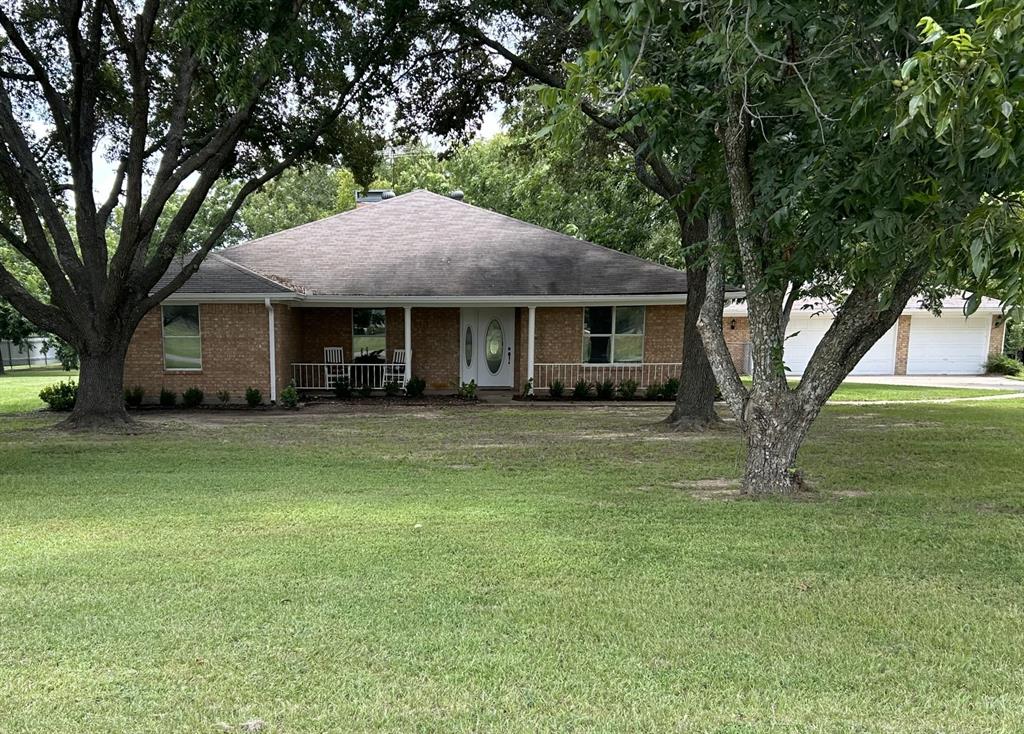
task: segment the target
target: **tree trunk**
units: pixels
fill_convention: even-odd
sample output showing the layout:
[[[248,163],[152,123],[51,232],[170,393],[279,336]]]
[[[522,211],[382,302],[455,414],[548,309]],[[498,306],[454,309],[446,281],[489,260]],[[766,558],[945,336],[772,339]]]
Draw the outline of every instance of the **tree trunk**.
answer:
[[[802,476],[796,469],[797,454],[819,409],[799,405],[791,394],[777,404],[769,405],[762,399],[752,397],[749,409],[750,416],[743,424],[747,447],[747,457],[741,493],[757,496],[794,494],[805,488]]]
[[[702,268],[687,268],[688,292],[682,343],[683,347],[680,387],[673,410],[665,420],[675,431],[703,431],[720,421],[714,405],[717,392],[717,384],[697,324],[701,309],[706,298],[707,270]]]
[[[126,411],[123,384],[123,377],[128,338],[103,351],[87,349],[80,352],[80,374],[75,405],[71,414],[60,426],[71,430],[90,430],[110,432],[122,432],[128,430],[134,423]]]

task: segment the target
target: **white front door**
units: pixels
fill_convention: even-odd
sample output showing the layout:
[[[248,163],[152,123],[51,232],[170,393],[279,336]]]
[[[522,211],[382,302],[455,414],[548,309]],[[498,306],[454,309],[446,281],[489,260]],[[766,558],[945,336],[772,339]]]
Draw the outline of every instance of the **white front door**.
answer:
[[[515,312],[513,308],[463,308],[461,312],[461,333],[460,358],[462,382],[468,383],[474,380],[479,387],[513,387]]]

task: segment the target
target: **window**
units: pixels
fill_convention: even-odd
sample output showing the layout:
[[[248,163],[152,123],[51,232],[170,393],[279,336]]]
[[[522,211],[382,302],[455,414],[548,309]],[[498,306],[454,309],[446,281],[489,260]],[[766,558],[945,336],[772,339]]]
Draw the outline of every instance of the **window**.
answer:
[[[362,356],[379,352],[383,359],[386,346],[386,313],[384,309],[353,309],[353,337],[352,344],[354,357]]]
[[[583,363],[638,363],[643,361],[645,310],[643,306],[586,307],[584,313]]]
[[[163,305],[162,310],[163,355],[164,370],[202,370],[202,357],[199,305]]]

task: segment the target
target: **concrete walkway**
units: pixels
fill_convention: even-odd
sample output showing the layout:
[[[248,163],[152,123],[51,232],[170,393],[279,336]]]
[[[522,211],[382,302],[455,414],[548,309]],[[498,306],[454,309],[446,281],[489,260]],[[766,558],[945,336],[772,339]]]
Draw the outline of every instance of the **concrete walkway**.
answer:
[[[915,376],[907,375],[894,376],[887,375],[883,376],[848,376],[844,382],[851,383],[866,383],[882,385],[898,385],[928,387],[963,388],[1010,390],[1024,392],[1024,381],[1016,380],[996,375],[941,375],[931,376],[919,375]]]

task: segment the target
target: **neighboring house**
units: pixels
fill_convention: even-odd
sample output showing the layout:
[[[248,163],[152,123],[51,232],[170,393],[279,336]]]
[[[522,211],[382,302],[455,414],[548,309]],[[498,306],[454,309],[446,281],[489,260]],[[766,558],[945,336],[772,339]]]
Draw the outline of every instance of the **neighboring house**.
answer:
[[[853,370],[853,375],[911,375],[982,374],[989,356],[1002,354],[1005,332],[1004,320],[999,302],[985,298],[976,312],[969,317],[964,316],[965,298],[955,297],[943,300],[942,315],[938,318],[922,307],[919,301],[912,300],[904,310],[898,321],[867,353]],[[822,304],[809,301],[797,301],[787,328],[787,338],[784,348],[784,362],[790,374],[801,374],[833,319],[830,309]],[[745,304],[737,303],[726,307],[724,314],[726,333],[730,340],[734,358],[746,368],[749,364],[749,330]]]
[[[529,379],[542,391],[558,379],[570,390],[577,379],[661,383],[679,374],[687,288],[685,273],[436,194],[415,191],[229,248],[208,257],[193,278],[141,321],[128,352],[124,384],[141,386],[152,400],[163,387],[178,392],[197,385],[211,397],[224,389],[237,401],[250,385],[272,400],[292,381],[301,390],[327,390],[339,379],[376,388],[414,375],[425,379],[428,389],[449,391],[461,383],[522,391]]]

